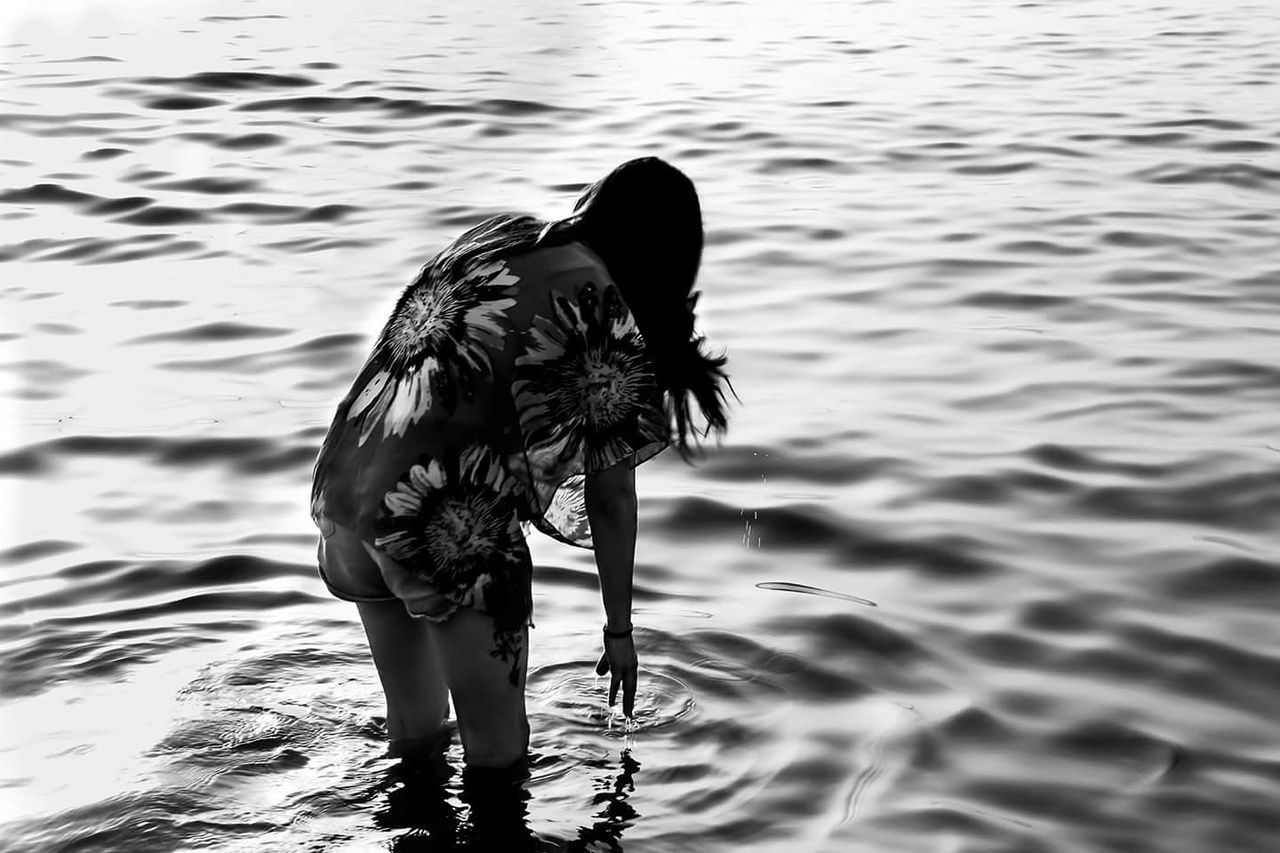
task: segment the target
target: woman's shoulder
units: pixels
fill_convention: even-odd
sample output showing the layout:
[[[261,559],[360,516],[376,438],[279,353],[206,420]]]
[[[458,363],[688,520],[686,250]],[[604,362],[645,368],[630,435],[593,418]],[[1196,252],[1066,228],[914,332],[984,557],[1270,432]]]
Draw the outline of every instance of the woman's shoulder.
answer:
[[[511,271],[525,281],[538,281],[549,282],[566,278],[608,280],[608,271],[600,258],[583,243],[574,241],[549,245],[538,245],[525,252],[514,255],[506,260]]]

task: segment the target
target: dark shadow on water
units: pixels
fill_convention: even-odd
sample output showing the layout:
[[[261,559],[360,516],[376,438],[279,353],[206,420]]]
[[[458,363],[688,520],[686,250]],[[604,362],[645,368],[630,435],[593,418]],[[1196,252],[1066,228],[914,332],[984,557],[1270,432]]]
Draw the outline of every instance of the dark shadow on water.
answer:
[[[374,824],[381,830],[409,830],[395,839],[389,849],[397,853],[420,853],[444,851],[584,851],[622,853],[622,833],[640,817],[628,801],[635,787],[634,776],[641,765],[624,749],[618,765],[595,777],[592,805],[598,808],[590,825],[579,828],[577,838],[568,840],[540,837],[529,828],[530,776],[526,766],[502,770],[467,768],[460,773],[442,756],[406,758],[389,770],[381,787],[386,799],[374,813]]]
[[[616,775],[611,772],[598,777],[595,782],[596,793],[592,804],[603,807],[594,816],[597,820],[589,827],[580,828],[578,838],[571,841],[565,849],[569,851],[608,851],[612,853],[619,853],[623,850],[621,839],[622,833],[638,819],[639,815],[629,802],[630,794],[635,790],[634,775],[641,766],[631,755],[629,750],[623,750],[620,759],[620,770]]]

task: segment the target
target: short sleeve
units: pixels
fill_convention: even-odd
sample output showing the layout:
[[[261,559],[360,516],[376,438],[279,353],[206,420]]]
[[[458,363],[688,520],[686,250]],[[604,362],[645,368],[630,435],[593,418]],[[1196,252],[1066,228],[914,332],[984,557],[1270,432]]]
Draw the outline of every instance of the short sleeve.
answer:
[[[593,547],[583,491],[585,475],[620,464],[637,465],[660,453],[668,444],[668,425],[661,392],[639,330],[616,285],[598,267],[557,275],[524,330],[521,351],[513,365],[512,392],[523,443],[530,505],[527,517],[544,533],[575,546]]]

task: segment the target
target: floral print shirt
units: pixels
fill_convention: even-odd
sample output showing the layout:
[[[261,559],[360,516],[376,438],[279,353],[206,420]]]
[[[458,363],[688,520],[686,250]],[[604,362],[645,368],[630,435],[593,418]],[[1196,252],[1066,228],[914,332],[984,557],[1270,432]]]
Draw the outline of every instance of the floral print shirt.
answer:
[[[621,463],[636,465],[661,451],[669,441],[663,399],[634,319],[599,258],[580,243],[530,249],[501,259],[480,261],[453,275],[428,268],[401,297],[374,349],[337,411],[316,463],[311,513],[354,529],[421,584],[460,606],[472,606],[494,617],[500,658],[514,651],[514,633],[529,623],[531,562],[521,527],[525,522],[570,545],[593,546],[583,495],[584,475]]]

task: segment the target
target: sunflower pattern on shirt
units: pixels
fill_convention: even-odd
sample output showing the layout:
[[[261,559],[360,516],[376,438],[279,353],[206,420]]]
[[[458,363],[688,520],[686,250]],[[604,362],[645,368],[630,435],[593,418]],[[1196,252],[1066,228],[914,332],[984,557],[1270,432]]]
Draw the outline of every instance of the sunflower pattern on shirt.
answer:
[[[535,316],[526,331],[524,351],[515,361],[512,390],[525,445],[531,488],[539,504],[534,523],[543,531],[572,544],[591,546],[583,496],[583,474],[593,473],[628,459],[641,461],[666,446],[667,424],[661,395],[641,336],[615,285],[600,286],[590,281],[578,285],[576,292],[552,291],[548,312]]]
[[[528,575],[530,559],[519,521],[518,481],[507,473],[508,463],[489,447],[477,444],[441,457],[421,456],[384,496],[373,545],[435,591],[462,606],[473,607],[492,616],[495,626],[496,656],[505,661],[513,656],[511,682],[516,683],[520,644],[516,633],[524,627],[531,610]]]
[[[508,309],[516,304],[515,291],[519,280],[502,261],[480,265],[457,278],[448,278],[431,269],[402,295],[375,348],[369,374],[353,398],[346,415],[358,431],[361,446],[382,426],[381,438],[402,436],[437,404],[451,413],[460,398],[472,399],[479,383],[492,375],[491,349],[501,349],[509,327]]]

